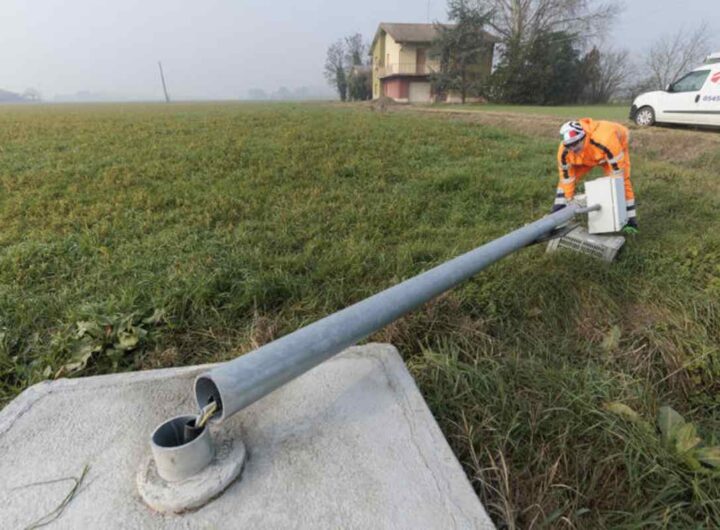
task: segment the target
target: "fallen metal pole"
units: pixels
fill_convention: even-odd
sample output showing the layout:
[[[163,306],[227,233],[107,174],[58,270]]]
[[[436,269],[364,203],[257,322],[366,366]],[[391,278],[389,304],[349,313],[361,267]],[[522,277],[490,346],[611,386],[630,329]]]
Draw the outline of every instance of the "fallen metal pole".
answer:
[[[196,399],[201,408],[214,401],[219,405],[213,420],[222,421],[269,393],[435,297],[457,285],[498,260],[530,244],[557,227],[571,220],[575,215],[599,209],[599,205],[583,208],[572,204],[565,208],[405,281],[237,358],[222,364],[197,378],[195,384]]]

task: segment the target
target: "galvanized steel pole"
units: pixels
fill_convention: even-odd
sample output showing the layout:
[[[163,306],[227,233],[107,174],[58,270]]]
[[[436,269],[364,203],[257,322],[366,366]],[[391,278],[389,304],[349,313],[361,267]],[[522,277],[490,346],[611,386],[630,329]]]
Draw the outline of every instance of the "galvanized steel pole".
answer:
[[[226,419],[250,404],[435,297],[448,290],[507,255],[532,243],[555,228],[569,221],[577,214],[599,209],[599,205],[588,208],[569,206],[403,282],[215,368],[196,379],[195,390],[198,403],[202,408],[212,401],[218,402],[218,411],[213,419],[218,422]]]

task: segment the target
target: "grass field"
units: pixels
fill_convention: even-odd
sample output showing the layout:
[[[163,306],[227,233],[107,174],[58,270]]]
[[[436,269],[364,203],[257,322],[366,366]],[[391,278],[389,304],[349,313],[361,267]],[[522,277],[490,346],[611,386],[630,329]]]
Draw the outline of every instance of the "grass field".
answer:
[[[567,119],[575,119],[587,117],[620,122],[627,122],[630,109],[630,104],[596,105],[541,106],[523,105],[479,104],[468,104],[470,105],[450,107],[455,111],[462,112],[475,112],[479,111],[492,112],[506,112],[522,114],[536,114],[548,116],[555,116]],[[434,105],[433,108],[447,108],[447,105]]]
[[[444,117],[304,105],[155,105],[0,107],[0,389],[4,401],[42,379],[223,360],[249,350],[545,214],[553,201],[556,140]],[[539,246],[517,253],[371,338],[397,345],[481,499],[501,528],[712,528],[720,526],[720,475],[698,461],[720,464],[720,455],[707,448],[697,454],[696,435],[704,446],[720,445],[720,215],[719,149],[677,158],[646,147],[632,157],[641,231],[612,267],[575,254],[546,255]],[[657,431],[655,419],[661,405],[671,405],[689,422],[669,445]]]

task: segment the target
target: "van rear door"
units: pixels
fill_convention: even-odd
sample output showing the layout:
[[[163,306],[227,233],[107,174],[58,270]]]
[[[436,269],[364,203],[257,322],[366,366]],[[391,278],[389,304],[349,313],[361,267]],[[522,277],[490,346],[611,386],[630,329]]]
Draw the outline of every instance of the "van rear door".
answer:
[[[684,76],[670,85],[662,98],[661,107],[658,112],[657,121],[680,123],[699,123],[701,118],[701,97],[700,92],[708,79],[711,69],[707,68],[693,71]]]
[[[700,108],[701,112],[698,123],[708,125],[720,126],[720,66],[712,69],[710,75],[701,90],[701,95]]]

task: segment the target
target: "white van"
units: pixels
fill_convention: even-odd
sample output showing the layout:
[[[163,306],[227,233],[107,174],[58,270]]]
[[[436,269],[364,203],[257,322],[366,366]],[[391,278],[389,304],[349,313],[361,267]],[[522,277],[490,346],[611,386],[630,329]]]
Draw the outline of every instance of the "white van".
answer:
[[[650,126],[656,123],[671,123],[713,126],[720,126],[720,52],[711,55],[706,59],[704,65],[695,69],[671,84],[663,91],[648,92],[640,95],[634,100],[630,113],[630,119],[641,126]]]

